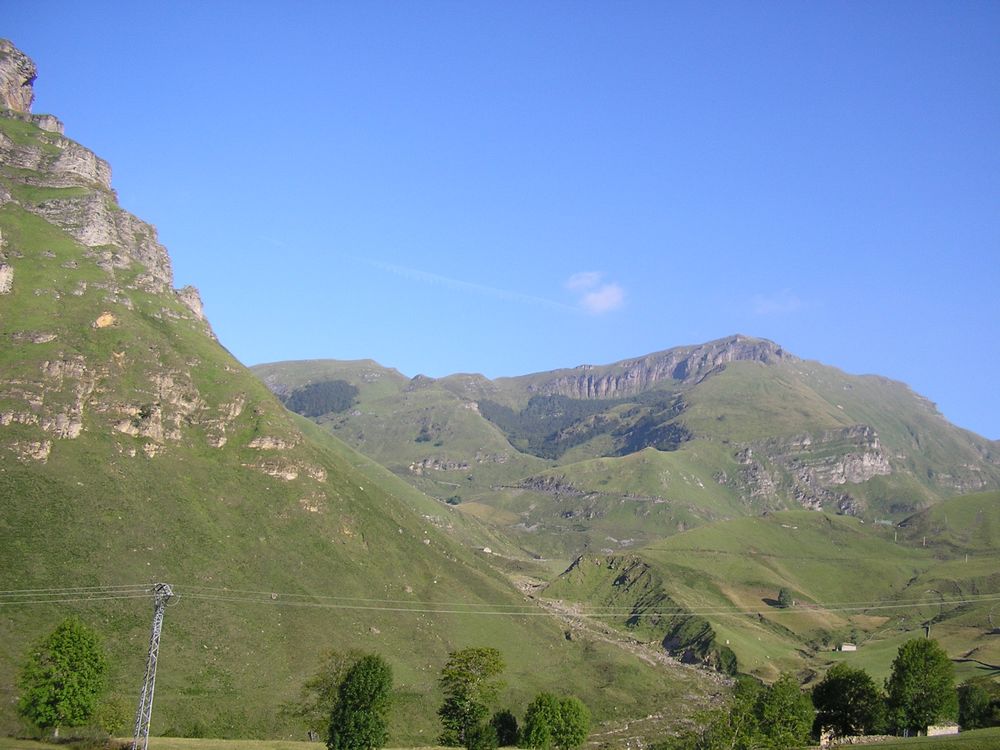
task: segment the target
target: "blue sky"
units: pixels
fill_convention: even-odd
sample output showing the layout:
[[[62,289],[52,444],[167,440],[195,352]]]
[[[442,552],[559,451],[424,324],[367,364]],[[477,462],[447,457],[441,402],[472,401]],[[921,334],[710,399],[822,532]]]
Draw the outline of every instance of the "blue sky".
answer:
[[[961,426],[1000,439],[1000,403],[993,380],[1000,358],[1000,7],[997,2],[649,2],[361,2],[63,3],[6,0],[0,29],[39,64],[35,110],[59,115],[69,135],[110,161],[123,207],[156,225],[173,258],[176,283],[197,285],[221,342],[246,364],[300,358],[373,358],[408,375],[477,371],[496,377],[615,360],[739,332],[774,339],[791,352],[857,373],[875,373],[905,381]]]

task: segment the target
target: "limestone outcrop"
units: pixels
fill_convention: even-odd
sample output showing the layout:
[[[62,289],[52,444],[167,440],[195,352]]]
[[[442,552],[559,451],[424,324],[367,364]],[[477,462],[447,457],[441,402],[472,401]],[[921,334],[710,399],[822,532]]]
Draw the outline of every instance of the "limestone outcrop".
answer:
[[[599,368],[586,365],[562,372],[536,385],[529,386],[529,390],[544,395],[559,395],[581,399],[595,399],[618,398],[636,395],[659,381],[672,380],[688,384],[696,383],[734,361],[757,361],[765,364],[795,359],[774,342],[737,335],[729,338],[693,347],[681,347]]]
[[[37,74],[37,69],[33,61],[17,48],[8,40],[0,39],[0,105],[15,112],[30,113],[34,97],[33,84]]]

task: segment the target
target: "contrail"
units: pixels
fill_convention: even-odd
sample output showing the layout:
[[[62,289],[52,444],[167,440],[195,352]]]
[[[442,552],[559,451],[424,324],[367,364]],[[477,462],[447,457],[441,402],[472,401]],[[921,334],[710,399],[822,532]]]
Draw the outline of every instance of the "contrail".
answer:
[[[573,306],[544,298],[513,291],[501,289],[445,276],[438,274],[375,260],[358,259],[367,264],[379,269],[404,278],[425,283],[443,286],[450,289],[472,293],[508,301],[525,303],[547,307],[551,309],[579,313],[579,309]]]

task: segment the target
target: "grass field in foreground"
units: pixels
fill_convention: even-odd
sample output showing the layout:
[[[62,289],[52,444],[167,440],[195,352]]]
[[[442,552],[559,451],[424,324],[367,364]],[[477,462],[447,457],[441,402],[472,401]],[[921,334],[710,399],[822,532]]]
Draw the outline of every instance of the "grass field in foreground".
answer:
[[[994,750],[1000,746],[1000,727],[964,732],[958,735],[939,737],[900,738],[863,746],[881,750]],[[149,743],[150,750],[308,750],[325,747],[322,743],[287,741],[222,740],[211,739],[169,738],[151,737]],[[0,750],[66,750],[67,745],[57,745],[34,741],[0,737]],[[411,750],[445,750],[441,747],[411,748]]]
[[[148,740],[150,750],[320,750],[326,746],[321,742],[288,741],[284,740],[230,740],[208,739],[152,737]],[[54,744],[33,740],[25,740],[6,737],[0,737],[0,750],[67,750],[75,746],[72,744]],[[407,750],[444,750],[428,746],[427,748],[412,748]],[[121,747],[129,747],[128,740],[119,740]]]

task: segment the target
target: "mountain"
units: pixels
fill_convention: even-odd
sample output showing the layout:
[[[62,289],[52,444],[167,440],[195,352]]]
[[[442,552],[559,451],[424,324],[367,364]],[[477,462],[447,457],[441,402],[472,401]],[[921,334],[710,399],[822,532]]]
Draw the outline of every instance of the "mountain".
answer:
[[[112,661],[112,699],[129,712],[140,686],[151,617],[151,583],[169,581],[177,595],[165,613],[153,723],[154,733],[241,737],[303,736],[304,728],[281,712],[329,649],[379,651],[396,670],[393,743],[425,743],[437,733],[438,673],[451,649],[478,645],[499,647],[508,664],[506,702],[519,713],[537,690],[573,687],[611,736],[653,736],[722,689],[719,682],[696,670],[650,665],[605,639],[567,636],[565,625],[513,587],[481,547],[506,544],[491,528],[425,496],[333,436],[290,411],[215,340],[195,288],[174,289],[170,260],[153,227],[120,208],[107,163],[68,137],[56,117],[30,113],[35,65],[9,42],[0,42],[0,425],[0,731],[15,731],[16,673],[31,643],[71,612],[100,631]],[[665,702],[677,710],[657,726],[627,730],[628,719],[651,716]],[[351,390],[336,386],[318,394],[323,398],[353,398]],[[530,456],[522,464],[531,472],[548,464]],[[499,454],[503,450],[503,434],[488,425]]]
[[[528,554],[569,560],[583,552],[623,550],[713,521],[804,507],[867,519],[899,520],[953,495],[1000,488],[1000,445],[951,425],[930,402],[900,383],[876,376],[857,376],[795,356],[771,341],[738,335],[700,345],[679,347],[622,362],[491,380],[478,375],[408,378],[372,362],[309,361],[258,365],[252,370],[285,402],[422,490],[514,537]],[[336,388],[341,399],[308,398]]]
[[[798,358],[774,342],[738,335],[700,345],[679,347],[618,363],[491,380],[479,375],[407,378],[372,362],[311,361],[275,363],[252,368],[289,408],[299,411],[462,516],[481,521],[511,540],[504,553],[520,562],[508,572],[533,575],[538,598],[549,606],[597,617],[626,636],[653,645],[684,661],[771,680],[787,669],[808,683],[835,661],[845,658],[883,678],[900,643],[931,626],[964,677],[996,673],[1000,652],[992,621],[1000,587],[1000,557],[994,531],[1000,527],[1000,445],[950,425],[930,402],[899,383],[877,376],[852,376],[832,367]],[[845,640],[861,645],[855,655],[836,654],[832,648]],[[797,607],[777,607],[779,590],[793,591]]]

